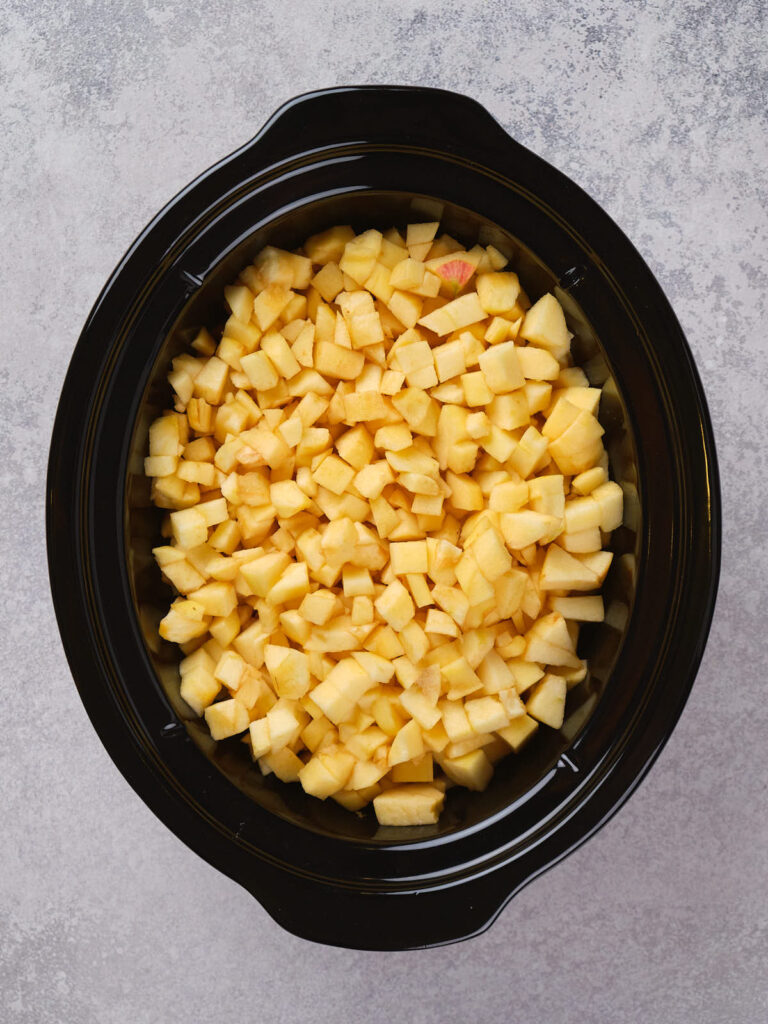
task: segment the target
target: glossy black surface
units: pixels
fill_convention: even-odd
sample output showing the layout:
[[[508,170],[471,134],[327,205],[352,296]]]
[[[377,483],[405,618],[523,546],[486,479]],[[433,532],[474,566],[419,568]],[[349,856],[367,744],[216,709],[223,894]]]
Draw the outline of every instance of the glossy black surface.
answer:
[[[255,140],[208,171],[172,201],[139,238],[106,285],[83,330],[65,384],[52,440],[48,487],[48,541],[52,590],[67,656],[87,711],[117,766],[157,815],[194,850],[246,887],[284,927],[309,939],[361,948],[403,948],[455,941],[485,928],[513,893],[589,836],[628,797],[660,750],[680,714],[703,652],[714,603],[719,563],[719,498],[713,441],[700,383],[680,327],[646,264],[606,214],[567,178],[510,139],[484,109],[465,97],[433,90],[373,86],[311,94],[282,107]],[[553,288],[566,308],[576,351],[594,383],[605,384],[601,411],[613,472],[627,491],[625,526],[612,538],[616,556],[606,587],[608,622],[584,631],[582,652],[590,657],[591,677],[569,694],[567,736],[551,733],[502,763],[485,794],[452,791],[439,826],[405,830],[378,828],[371,814],[356,816],[258,774],[239,743],[214,743],[178,697],[177,655],[156,639],[156,623],[169,596],[148,553],[158,538],[159,513],[151,507],[142,470],[149,422],[169,401],[165,377],[171,357],[199,324],[220,320],[222,287],[265,242],[289,246],[335,222],[381,227],[429,217],[433,201],[440,200],[444,227],[466,242],[493,242],[508,253],[532,296]]]

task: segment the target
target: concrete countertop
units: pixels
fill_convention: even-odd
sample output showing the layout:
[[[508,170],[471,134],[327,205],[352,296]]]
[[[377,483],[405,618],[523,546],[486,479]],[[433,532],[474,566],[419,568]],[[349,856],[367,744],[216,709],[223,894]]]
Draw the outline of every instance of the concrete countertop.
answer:
[[[0,1017],[8,1024],[170,1024],[214,1020],[461,1023],[507,1020],[620,1024],[756,1023],[768,1016],[768,870],[766,644],[768,549],[766,542],[768,167],[766,13],[760,0],[701,3],[429,0],[417,4],[367,0],[355,4],[187,2],[6,1],[0,25],[4,331],[0,364],[0,566],[3,742],[0,746]],[[62,653],[48,591],[44,544],[44,486],[47,450],[58,394],[80,328],[105,279],[132,239],[165,201],[200,171],[250,137],[281,102],[308,89],[367,81],[439,85],[475,96],[522,142],[571,176],[606,208],[648,260],[684,326],[705,385],[717,434],[724,498],[724,570],[714,626],[697,683],[676,731],[641,789],[600,834],[518,896],[488,933],[464,945],[416,953],[368,954],[310,945],[282,931],[244,891],[201,861],[156,820],[115,769],[85,716]]]

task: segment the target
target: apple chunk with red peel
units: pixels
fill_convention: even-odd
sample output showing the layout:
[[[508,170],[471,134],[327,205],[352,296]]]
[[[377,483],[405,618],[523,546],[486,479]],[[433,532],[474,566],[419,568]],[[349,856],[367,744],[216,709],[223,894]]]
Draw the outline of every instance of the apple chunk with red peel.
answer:
[[[453,297],[468,283],[476,271],[479,260],[479,254],[459,251],[427,261],[426,268],[441,280],[441,293]]]
[[[458,292],[469,280],[474,272],[475,268],[465,260],[453,259],[445,262],[439,269],[435,271],[440,278],[450,287],[454,294]]]

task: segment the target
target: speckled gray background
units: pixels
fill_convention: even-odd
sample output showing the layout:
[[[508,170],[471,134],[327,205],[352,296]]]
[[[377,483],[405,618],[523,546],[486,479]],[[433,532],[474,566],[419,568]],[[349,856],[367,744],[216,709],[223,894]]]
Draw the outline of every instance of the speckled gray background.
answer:
[[[273,1024],[300,1020],[463,1024],[467,1021],[753,1024],[768,1016],[768,709],[766,508],[768,177],[766,18],[761,0],[659,3],[452,0],[264,3],[5,0],[0,6],[0,155],[3,187],[0,490],[3,685],[0,691],[0,1020],[5,1024],[157,1024],[254,1019]],[[725,510],[724,571],[714,629],[697,684],[676,732],[641,790],[601,834],[522,893],[487,934],[462,946],[420,953],[364,954],[311,945],[282,932],[244,892],[193,855],[154,818],[114,768],[85,717],[63,657],[48,594],[43,541],[46,449],[60,385],[82,323],[109,271],[150,216],[189,179],[250,136],[283,100],[311,88],[362,81],[437,84],[473,94],[520,140],[575,178],[611,213],[649,261],[683,322],[706,386],[719,443]]]

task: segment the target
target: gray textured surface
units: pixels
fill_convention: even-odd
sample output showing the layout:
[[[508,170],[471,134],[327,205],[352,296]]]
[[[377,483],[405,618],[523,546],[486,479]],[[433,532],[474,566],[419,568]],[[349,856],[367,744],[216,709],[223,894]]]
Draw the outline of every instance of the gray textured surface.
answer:
[[[212,2],[5,2],[0,6],[1,150],[3,189],[0,547],[3,742],[0,748],[0,1018],[9,1024],[160,1024],[251,1016],[272,1024],[300,1020],[454,1022],[510,1019],[573,1022],[758,1022],[768,1015],[766,656],[766,293],[768,256],[765,7],[759,1],[660,3],[434,0],[415,5],[380,0],[343,5],[296,1],[281,15],[277,4]],[[282,932],[251,899],[191,853],[156,820],[117,773],[86,719],[65,665],[48,596],[43,541],[45,454],[57,396],[76,337],[101,284],[136,233],[169,196],[216,158],[242,143],[287,97],[316,87],[366,81],[437,84],[474,94],[519,139],[571,175],[604,205],[639,247],[666,289],[691,341],[708,393],[719,442],[725,509],[724,570],[716,621],[699,679],[675,734],[640,791],[599,836],[520,895],[488,933],[467,945],[422,953],[362,955],[310,945]]]

